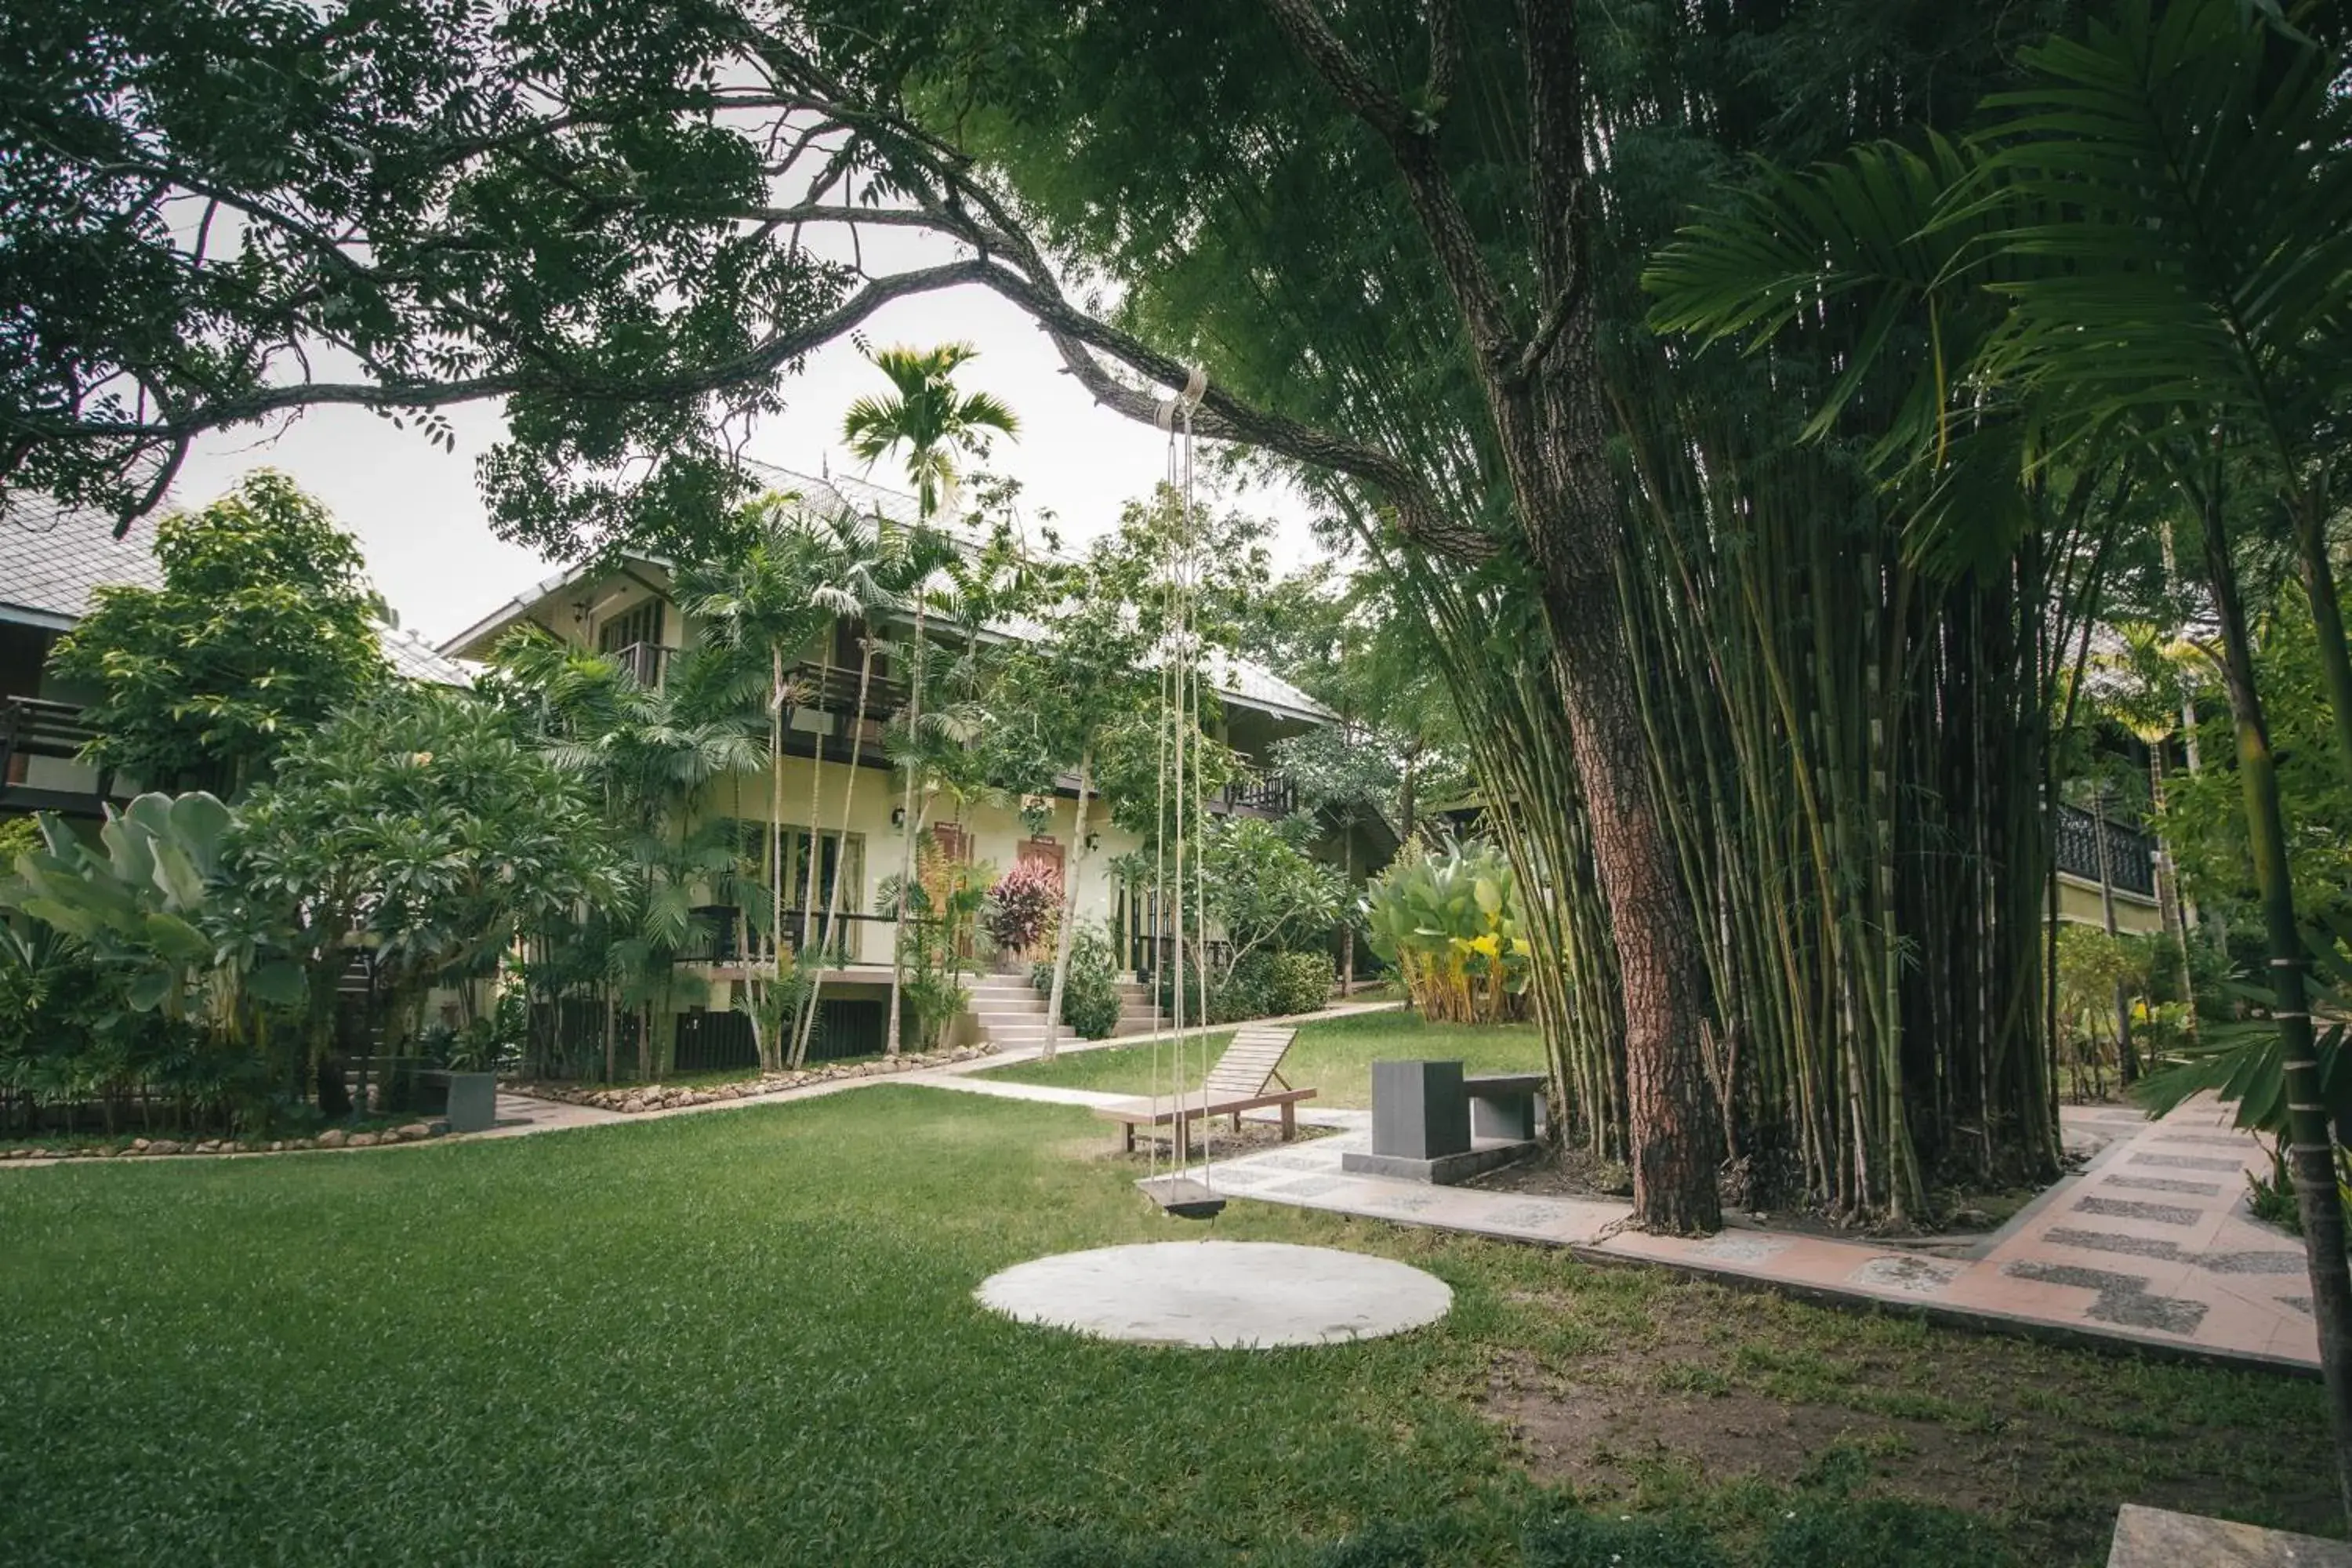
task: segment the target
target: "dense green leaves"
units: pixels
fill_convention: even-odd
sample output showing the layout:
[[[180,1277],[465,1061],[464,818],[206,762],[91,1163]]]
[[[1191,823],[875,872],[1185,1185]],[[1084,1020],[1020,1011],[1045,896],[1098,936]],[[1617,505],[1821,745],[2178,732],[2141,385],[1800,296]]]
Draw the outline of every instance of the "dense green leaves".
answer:
[[[55,676],[92,690],[85,716],[98,734],[88,753],[97,763],[157,788],[196,782],[230,793],[254,783],[289,738],[387,679],[359,550],[320,505],[279,474],[264,468],[202,510],[168,516],[157,528],[155,549],[165,580],[160,591],[121,584],[98,588],[92,609],[52,653]]]

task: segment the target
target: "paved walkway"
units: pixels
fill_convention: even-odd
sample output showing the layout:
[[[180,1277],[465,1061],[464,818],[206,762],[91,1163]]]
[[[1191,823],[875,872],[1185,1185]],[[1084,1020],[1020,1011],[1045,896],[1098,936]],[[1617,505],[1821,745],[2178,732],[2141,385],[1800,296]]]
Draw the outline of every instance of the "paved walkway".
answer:
[[[2251,1136],[2230,1129],[2228,1111],[2204,1098],[2152,1124],[2126,1109],[2068,1110],[2070,1145],[2096,1148],[2088,1163],[1973,1247],[1902,1247],[1736,1228],[1702,1239],[1655,1237],[1622,1228],[1630,1211],[1624,1204],[1420,1184],[1342,1172],[1341,1153],[1369,1145],[1369,1127],[1217,1163],[1211,1184],[1235,1196],[1576,1249],[1600,1259],[1643,1261],[1828,1297],[1864,1300],[1976,1324],[2116,1340],[2252,1363],[2307,1370],[2318,1363],[2299,1240],[2252,1218],[2245,1206],[2245,1173],[2268,1168],[2268,1156]]]
[[[1035,1060],[1042,1055],[1042,1046],[1029,1046],[989,1054],[937,1068],[829,1079],[763,1095],[631,1112],[501,1091],[496,1097],[495,1125],[488,1131],[376,1148],[425,1148],[477,1140],[512,1137],[803,1100],[880,1084],[913,1084],[1018,1100],[1088,1106],[1130,1097],[998,1081],[971,1076]],[[1281,1020],[1287,1026],[1402,1009],[1402,1002],[1352,1002]],[[1068,1039],[1058,1044],[1062,1054],[1147,1044],[1150,1036],[1129,1036],[1097,1040]],[[337,1149],[162,1157],[166,1159],[275,1158],[289,1153],[352,1154],[372,1152],[373,1149]],[[1229,1033],[1235,1026],[1227,1023],[1164,1033],[1162,1040]],[[68,1162],[46,1157],[6,1162],[0,1169],[42,1167]],[[1335,1124],[1301,1115],[1310,1124]]]

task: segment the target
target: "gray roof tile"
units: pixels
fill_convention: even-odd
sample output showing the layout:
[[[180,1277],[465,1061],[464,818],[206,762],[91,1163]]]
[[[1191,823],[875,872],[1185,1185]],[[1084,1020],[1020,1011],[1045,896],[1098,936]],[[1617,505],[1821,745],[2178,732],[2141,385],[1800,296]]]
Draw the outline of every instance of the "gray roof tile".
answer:
[[[57,627],[77,621],[89,611],[95,588],[118,584],[159,589],[164,582],[162,568],[152,552],[153,523],[141,519],[122,540],[113,538],[111,518],[95,511],[66,506],[46,496],[11,495],[0,518],[0,621],[15,619]],[[471,671],[415,635],[379,622],[377,628],[388,663],[404,679],[463,688],[472,686]]]
[[[45,496],[13,494],[0,516],[0,619],[29,619],[47,625],[77,620],[88,611],[94,588],[114,584],[161,587],[162,571],[152,552],[152,525],[141,521],[123,540],[113,538],[111,518],[95,511],[65,506]]]

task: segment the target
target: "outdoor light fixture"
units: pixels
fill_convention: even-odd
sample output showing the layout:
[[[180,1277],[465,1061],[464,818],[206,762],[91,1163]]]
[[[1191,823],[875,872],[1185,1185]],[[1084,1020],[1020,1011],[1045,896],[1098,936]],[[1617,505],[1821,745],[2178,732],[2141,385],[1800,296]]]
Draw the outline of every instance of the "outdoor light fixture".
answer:
[[[904,827],[907,815],[903,805],[892,807],[890,820],[893,827]]]
[[[1092,853],[1098,848],[1100,836],[1098,832],[1090,831],[1086,835],[1083,847],[1087,852]]]

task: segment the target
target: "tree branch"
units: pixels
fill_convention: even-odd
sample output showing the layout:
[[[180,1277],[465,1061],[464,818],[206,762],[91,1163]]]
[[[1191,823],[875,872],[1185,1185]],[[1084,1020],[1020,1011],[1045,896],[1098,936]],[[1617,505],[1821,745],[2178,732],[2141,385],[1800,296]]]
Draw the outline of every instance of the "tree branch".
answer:
[[[674,374],[634,380],[613,380],[556,373],[503,373],[453,381],[374,384],[296,383],[190,407],[173,418],[151,422],[79,422],[54,429],[30,428],[35,437],[52,439],[171,439],[268,416],[273,413],[330,404],[402,408],[437,407],[528,392],[635,402],[691,399],[760,379],[849,331],[885,305],[899,298],[987,280],[992,265],[977,258],[875,279],[835,308],[794,329],[775,334],[743,355]]]
[[[1263,0],[1268,13],[1325,83],[1384,142],[1404,182],[1408,195],[1485,371],[1491,374],[1506,369],[1514,358],[1515,333],[1504,294],[1486,264],[1473,228],[1438,158],[1433,126],[1419,122],[1396,97],[1381,87],[1321,16],[1312,0]]]

